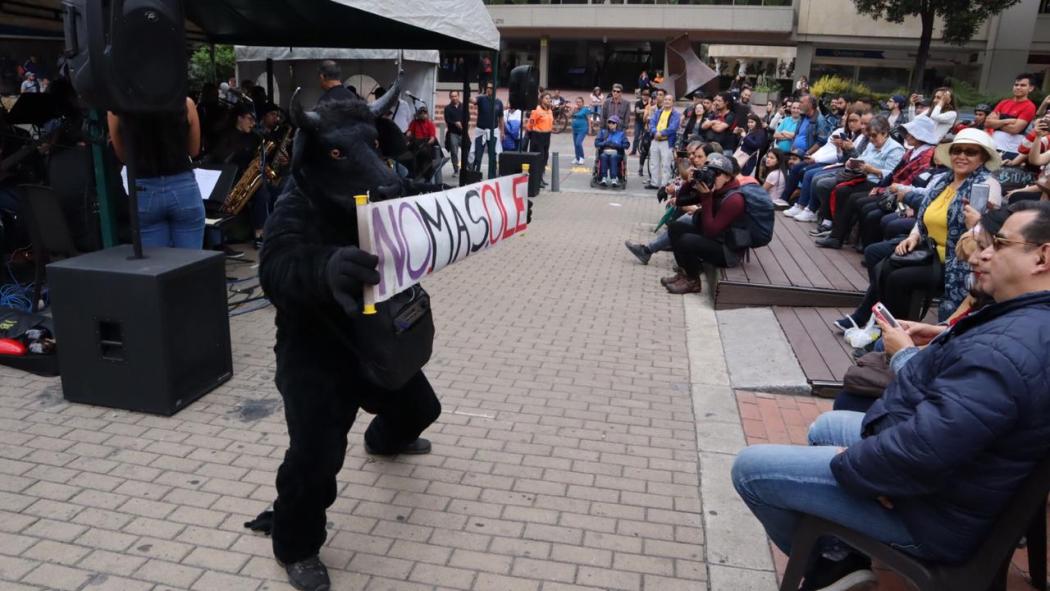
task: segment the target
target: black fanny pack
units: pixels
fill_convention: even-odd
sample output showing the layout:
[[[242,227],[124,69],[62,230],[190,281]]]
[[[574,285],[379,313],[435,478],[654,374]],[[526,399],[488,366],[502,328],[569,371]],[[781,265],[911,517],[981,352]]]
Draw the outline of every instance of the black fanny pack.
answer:
[[[396,390],[405,385],[430,360],[435,332],[429,296],[420,285],[415,285],[385,301],[376,305],[376,314],[362,314],[352,318],[351,346],[358,358],[365,378],[375,385],[388,390]]]

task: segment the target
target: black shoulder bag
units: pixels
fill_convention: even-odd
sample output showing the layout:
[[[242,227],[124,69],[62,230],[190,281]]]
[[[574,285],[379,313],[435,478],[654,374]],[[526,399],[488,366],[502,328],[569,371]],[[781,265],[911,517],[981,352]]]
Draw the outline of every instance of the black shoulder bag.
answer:
[[[402,387],[430,360],[435,332],[429,296],[422,286],[417,284],[376,305],[376,314],[362,314],[352,317],[351,346],[356,354],[365,377],[371,383],[388,390],[396,390]]]

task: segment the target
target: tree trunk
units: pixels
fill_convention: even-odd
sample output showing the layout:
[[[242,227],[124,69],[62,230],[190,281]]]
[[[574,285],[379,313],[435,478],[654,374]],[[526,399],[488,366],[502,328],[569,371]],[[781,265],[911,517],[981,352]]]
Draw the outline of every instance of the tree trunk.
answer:
[[[910,88],[912,92],[923,93],[924,75],[929,54],[934,24],[934,12],[932,8],[926,5],[920,16],[922,25],[922,31],[912,74]]]

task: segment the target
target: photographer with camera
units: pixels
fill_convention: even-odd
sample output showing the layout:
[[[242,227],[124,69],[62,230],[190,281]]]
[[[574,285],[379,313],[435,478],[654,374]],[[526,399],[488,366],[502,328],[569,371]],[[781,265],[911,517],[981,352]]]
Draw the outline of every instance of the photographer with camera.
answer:
[[[700,208],[689,221],[673,221],[669,226],[672,248],[679,271],[676,275],[664,278],[660,281],[671,294],[699,293],[701,289],[700,275],[705,262],[721,267],[735,266],[741,254],[749,244],[740,245],[735,235],[740,232],[748,233],[747,212],[747,202],[737,178],[738,168],[733,159],[723,154],[710,154],[704,167],[695,172],[690,183],[692,189],[699,195]]]

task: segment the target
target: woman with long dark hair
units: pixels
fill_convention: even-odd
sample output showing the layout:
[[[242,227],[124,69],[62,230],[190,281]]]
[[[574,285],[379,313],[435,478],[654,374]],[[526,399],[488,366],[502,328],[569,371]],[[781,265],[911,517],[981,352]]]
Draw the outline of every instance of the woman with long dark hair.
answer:
[[[203,244],[205,217],[203,201],[193,172],[191,159],[200,151],[200,126],[195,103],[188,97],[182,108],[175,112],[107,114],[110,134],[115,153],[121,161],[127,162],[129,143],[136,170],[138,194],[138,209],[142,246],[201,249]]]

